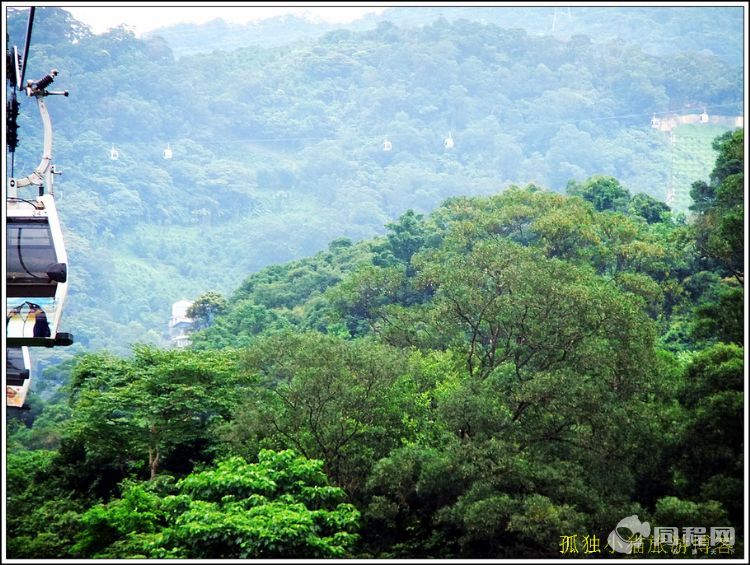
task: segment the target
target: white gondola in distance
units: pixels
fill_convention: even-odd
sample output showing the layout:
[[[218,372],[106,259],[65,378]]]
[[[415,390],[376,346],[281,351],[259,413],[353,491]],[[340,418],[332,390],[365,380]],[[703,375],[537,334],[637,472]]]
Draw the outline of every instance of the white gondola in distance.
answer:
[[[444,145],[445,149],[450,149],[454,147],[454,141],[450,132],[448,136],[444,141]]]
[[[660,119],[655,116],[655,114],[654,113],[650,123],[652,128],[659,128],[661,124],[660,121]]]
[[[709,117],[705,109],[704,109],[703,113],[700,116],[700,122],[703,123],[708,123],[709,119]]]
[[[166,145],[168,146],[164,149],[163,154],[163,158],[166,159],[172,159],[173,155],[172,150],[169,144]]]
[[[119,158],[119,152],[116,150],[114,145],[112,145],[112,147],[110,151],[110,159],[113,160],[118,160]]]
[[[392,150],[392,143],[386,138],[383,143],[382,148],[384,152],[388,152]]]

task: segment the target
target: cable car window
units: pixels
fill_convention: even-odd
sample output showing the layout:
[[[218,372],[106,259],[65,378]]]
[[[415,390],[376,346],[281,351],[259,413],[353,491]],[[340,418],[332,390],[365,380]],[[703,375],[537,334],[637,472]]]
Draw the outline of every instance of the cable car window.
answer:
[[[6,338],[45,338],[52,337],[51,331],[55,324],[57,313],[57,303],[54,298],[20,297],[7,297],[6,302]]]
[[[60,272],[63,267],[58,264],[51,233],[50,227],[46,219],[24,219],[8,218],[6,246],[7,256],[7,280],[8,284],[17,283],[32,283],[36,284],[53,281],[64,282],[65,279]]]

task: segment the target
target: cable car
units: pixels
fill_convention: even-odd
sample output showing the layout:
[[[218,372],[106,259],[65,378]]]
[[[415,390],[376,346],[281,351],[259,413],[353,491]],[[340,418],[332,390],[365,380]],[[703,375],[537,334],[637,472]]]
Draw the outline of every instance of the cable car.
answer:
[[[9,179],[6,207],[6,347],[71,345],[74,339],[67,333],[57,333],[68,286],[67,257],[55,204],[53,185],[55,170],[52,164],[52,127],[44,99],[47,95],[60,94],[67,96],[67,92],[51,92],[46,89],[53,81],[58,71],[54,70],[38,81],[28,81],[27,94],[36,98],[42,119],[44,134],[42,159],[38,167],[26,177]],[[19,189],[36,186],[38,193],[37,198],[19,196]]]
[[[119,158],[119,152],[116,150],[114,145],[112,145],[112,147],[110,151],[110,159],[113,160],[118,160]]]
[[[172,159],[173,155],[172,151],[169,144],[166,145],[168,146],[164,149],[163,154],[163,158],[166,159]]]
[[[700,122],[703,123],[708,123],[709,119],[709,117],[705,109],[704,109],[703,113],[700,116]]]
[[[27,347],[10,347],[6,349],[6,385],[17,386],[22,386],[26,380],[30,379],[30,359],[29,352]]]
[[[53,195],[45,194],[32,200],[9,197],[7,202],[6,243],[6,340],[8,346],[41,346],[68,345],[72,344],[72,335],[65,333],[57,333],[68,286],[67,257]]]
[[[445,149],[450,149],[454,147],[454,141],[450,132],[448,136],[444,141],[444,145]]]
[[[655,114],[654,113],[650,123],[652,128],[659,128],[660,126],[660,119],[655,116]]]
[[[31,366],[29,352],[27,347],[10,347],[6,349],[6,406],[10,407],[19,408],[23,408],[30,384],[30,368]]]
[[[392,150],[392,143],[386,138],[383,143],[383,150],[384,152],[388,152]]]

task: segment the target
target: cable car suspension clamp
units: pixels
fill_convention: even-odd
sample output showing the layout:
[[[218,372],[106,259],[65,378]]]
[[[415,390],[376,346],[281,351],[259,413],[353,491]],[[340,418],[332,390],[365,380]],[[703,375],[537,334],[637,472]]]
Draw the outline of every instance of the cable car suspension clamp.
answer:
[[[69,91],[47,91],[46,89],[54,80],[58,73],[57,69],[53,69],[39,81],[27,80],[26,94],[36,98],[43,124],[44,134],[43,154],[41,162],[33,172],[26,177],[8,179],[8,197],[17,197],[17,189],[32,185],[43,187],[46,183],[48,193],[53,194],[53,177],[55,173],[52,163],[52,130],[51,121],[43,98],[49,95],[58,95],[69,96]]]

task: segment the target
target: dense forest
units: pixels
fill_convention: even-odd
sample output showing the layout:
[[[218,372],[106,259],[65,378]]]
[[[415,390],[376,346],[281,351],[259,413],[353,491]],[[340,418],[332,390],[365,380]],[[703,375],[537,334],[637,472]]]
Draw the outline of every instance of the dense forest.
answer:
[[[341,27],[354,31],[374,30],[382,22],[391,22],[401,27],[428,26],[438,19],[454,22],[461,19],[521,30],[532,36],[549,36],[566,41],[576,35],[586,35],[598,43],[621,41],[641,46],[648,54],[661,55],[701,50],[716,55],[730,63],[742,64],[743,26],[741,7],[694,6],[689,9],[676,9],[666,6],[563,6],[559,7],[545,6],[453,6],[387,7],[346,24],[334,24],[295,15],[289,15],[242,24],[227,22],[219,18],[203,25],[183,24],[166,27],[147,33],[146,37],[158,36],[165,39],[176,56],[216,50],[233,50],[244,47],[273,47],[321,37]]]
[[[29,72],[61,69],[57,83],[72,96],[51,101],[62,215],[73,281],[66,315],[78,342],[66,352],[47,353],[29,411],[9,412],[6,424],[6,551],[9,558],[559,558],[576,538],[578,557],[619,557],[606,546],[608,536],[627,515],[663,527],[735,528],[734,544],[639,546],[648,557],[744,555],[744,131],[714,123],[679,127],[677,135],[709,138],[708,170],[692,179],[674,208],[664,202],[672,150],[663,132],[649,126],[651,116],[702,111],[742,116],[743,63],[711,46],[733,26],[714,26],[703,51],[667,41],[667,32],[694,38],[707,19],[665,19],[658,46],[577,35],[562,38],[463,17],[430,21],[378,20],[372,29],[341,29],[299,36],[293,43],[176,54],[158,34],[140,40],[123,27],[98,36],[58,8],[39,8]],[[161,333],[172,300],[194,298],[192,346],[166,350]],[[36,165],[40,135],[33,104],[23,101],[16,169]],[[9,12],[10,38],[23,36],[24,12]]]
[[[742,115],[743,60],[726,54],[736,45],[736,9],[708,8],[670,11],[676,16],[648,20],[656,40],[682,46],[683,37],[696,39],[691,50],[662,52],[637,35],[632,43],[603,35],[576,34],[566,40],[466,18],[441,18],[424,25],[409,24],[408,12],[397,11],[404,25],[382,20],[369,30],[340,29],[309,40],[277,46],[218,51],[206,40],[204,51],[178,57],[160,35],[139,39],[123,27],[96,36],[61,8],[38,9],[27,71],[32,78],[58,68],[57,88],[70,90],[70,98],[50,100],[60,203],[71,266],[71,299],[64,319],[77,342],[69,352],[105,349],[126,356],[133,341],[162,346],[171,303],[213,290],[228,295],[246,275],[263,267],[316,254],[339,236],[359,240],[383,234],[383,226],[410,209],[425,215],[447,198],[460,195],[487,195],[530,182],[563,193],[570,179],[582,182],[594,175],[611,175],[633,193],[643,192],[663,202],[674,180],[676,210],[688,213],[690,183],[707,179],[715,160],[712,139],[732,128],[718,123],[686,124],[676,127],[677,145],[670,144],[668,133],[649,127],[654,115]],[[39,161],[41,142],[40,120],[33,101],[22,100],[16,171],[32,170]],[[9,11],[8,30],[12,44],[23,43],[27,12]],[[600,30],[616,12],[580,12],[581,21]],[[450,134],[456,145],[447,151],[443,141]],[[716,48],[715,34],[724,38],[723,51]],[[698,41],[710,20],[715,26]],[[637,10],[622,22],[637,21]],[[167,145],[174,158],[162,158]],[[393,150],[382,151],[386,138]],[[110,160],[112,147],[120,159]]]
[[[483,557],[556,556],[560,535],[605,536],[621,517],[635,513],[657,525],[734,526],[742,549],[743,491],[743,133],[739,130],[716,139],[719,157],[709,183],[694,183],[695,221],[688,226],[650,196],[629,193],[611,176],[570,184],[566,196],[534,186],[514,187],[491,197],[453,197],[427,217],[410,211],[389,225],[386,236],[356,243],[342,237],[311,258],[267,268],[248,277],[228,300],[210,291],[191,308],[199,326],[192,350],[169,350],[137,345],[131,358],[89,352],[63,367],[67,383],[43,410],[9,421],[8,483],[8,554],[17,557]]]

